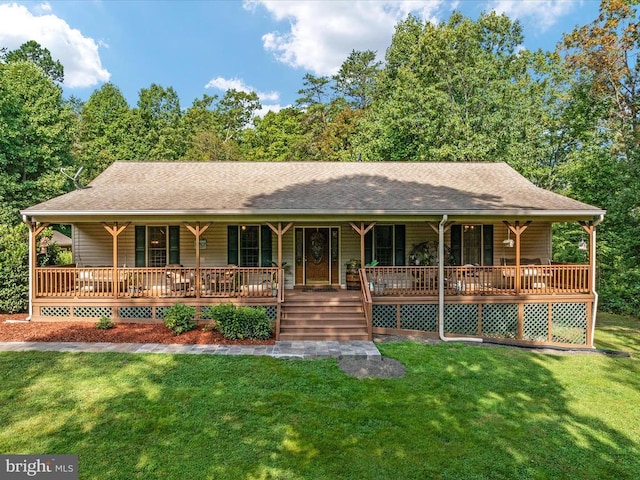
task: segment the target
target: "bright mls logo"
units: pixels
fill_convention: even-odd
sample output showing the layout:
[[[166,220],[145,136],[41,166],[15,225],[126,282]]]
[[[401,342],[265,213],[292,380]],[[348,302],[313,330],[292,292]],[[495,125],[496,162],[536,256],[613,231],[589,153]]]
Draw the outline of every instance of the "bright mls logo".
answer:
[[[78,480],[78,455],[0,455],[0,478],[4,480],[38,479],[57,480]]]

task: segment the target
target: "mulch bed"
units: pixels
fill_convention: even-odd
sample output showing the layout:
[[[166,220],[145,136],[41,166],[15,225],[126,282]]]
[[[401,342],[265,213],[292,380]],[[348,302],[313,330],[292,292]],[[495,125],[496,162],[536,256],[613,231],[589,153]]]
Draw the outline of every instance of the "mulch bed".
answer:
[[[189,332],[176,336],[163,325],[159,324],[141,324],[119,323],[112,329],[104,330],[97,329],[94,323],[64,322],[35,322],[13,323],[5,320],[22,320],[26,319],[26,314],[0,315],[0,342],[16,342],[20,341],[39,342],[96,342],[129,343],[191,344],[224,344],[247,345],[267,345],[276,343],[274,338],[262,341],[256,340],[242,340],[234,341],[224,338],[218,331],[203,331],[201,325]]]

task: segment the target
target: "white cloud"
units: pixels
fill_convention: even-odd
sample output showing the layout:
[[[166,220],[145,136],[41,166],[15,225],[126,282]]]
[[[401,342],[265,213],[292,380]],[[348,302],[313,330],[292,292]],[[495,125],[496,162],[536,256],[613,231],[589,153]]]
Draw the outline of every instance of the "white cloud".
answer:
[[[245,0],[244,9],[254,12],[258,6],[264,7],[276,21],[289,21],[289,30],[285,32],[273,31],[265,34],[262,38],[264,48],[273,53],[278,61],[295,68],[301,68],[319,75],[331,75],[336,73],[342,63],[352,50],[373,50],[378,52],[378,57],[382,59],[389,44],[397,22],[406,18],[410,12],[425,20],[435,21],[444,7],[448,10],[455,8],[458,2],[442,0],[422,0],[386,1],[319,1],[309,2],[266,0]]]
[[[46,14],[52,10],[50,3],[44,3],[34,7],[34,14],[24,6],[13,3],[0,5],[0,46],[13,50],[29,40],[34,40],[50,51],[53,58],[60,61],[64,67],[65,78],[64,85],[71,88],[92,86],[109,80],[111,74],[102,67],[98,49],[98,45],[94,39],[84,36],[79,30],[72,28],[62,19],[52,14]]]
[[[50,12],[52,11],[52,7],[51,6],[48,2],[45,2],[41,4],[34,7],[34,11],[38,13]]]
[[[566,15],[575,9],[578,4],[583,2],[580,0],[490,0],[488,3],[488,10],[493,10],[499,13],[503,13],[514,19],[529,19],[534,21],[536,28],[543,32],[558,22],[560,18]]]
[[[208,82],[205,86],[205,88],[215,88],[224,91],[233,89],[247,93],[254,92],[258,95],[260,102],[273,102],[279,100],[280,96],[278,92],[274,91],[268,92],[262,92],[258,91],[252,87],[245,84],[243,80],[235,78],[231,79],[226,79],[222,77],[216,77]]]
[[[263,105],[262,108],[257,111],[256,110],[255,116],[262,117],[264,117],[267,113],[271,111],[275,113],[277,113],[282,109],[290,107],[292,105],[287,105],[283,106],[279,104],[273,104],[269,105]]]

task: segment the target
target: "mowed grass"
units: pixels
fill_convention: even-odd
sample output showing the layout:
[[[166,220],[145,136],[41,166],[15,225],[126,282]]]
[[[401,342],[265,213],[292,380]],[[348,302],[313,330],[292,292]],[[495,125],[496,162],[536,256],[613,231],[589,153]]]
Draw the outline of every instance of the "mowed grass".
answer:
[[[640,325],[636,319],[606,317],[597,333],[598,346],[635,352],[630,358],[588,354],[574,355],[549,355],[512,348],[468,346],[454,343],[434,346],[406,343],[379,344],[382,354],[399,360],[408,368],[404,378],[358,380],[345,375],[334,360],[308,361],[250,357],[171,355],[85,354],[34,352],[0,354],[0,453],[78,453],[81,479],[487,479],[640,479]]]

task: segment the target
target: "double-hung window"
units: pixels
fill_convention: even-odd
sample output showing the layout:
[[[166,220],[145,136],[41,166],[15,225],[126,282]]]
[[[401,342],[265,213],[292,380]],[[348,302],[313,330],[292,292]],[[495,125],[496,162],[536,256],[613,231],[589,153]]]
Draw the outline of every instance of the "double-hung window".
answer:
[[[467,224],[462,225],[453,225],[451,228],[451,250],[455,265],[465,265],[467,264],[488,266],[493,265],[493,225]]]
[[[405,265],[405,225],[375,225],[365,236],[365,263],[369,264],[373,260],[377,260],[379,266]]]
[[[180,227],[176,225],[169,226],[165,225],[159,226],[149,226],[139,225],[135,227],[135,267],[162,267],[168,265],[175,265],[180,264]]]
[[[271,229],[265,225],[228,225],[228,248],[227,263],[243,267],[272,266],[272,254]]]

